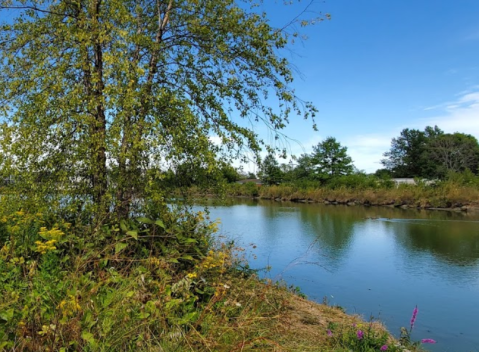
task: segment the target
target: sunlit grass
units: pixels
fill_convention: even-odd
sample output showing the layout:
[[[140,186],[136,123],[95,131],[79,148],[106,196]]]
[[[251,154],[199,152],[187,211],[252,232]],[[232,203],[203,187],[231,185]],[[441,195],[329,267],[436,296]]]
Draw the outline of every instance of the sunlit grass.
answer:
[[[396,187],[357,188],[351,187],[343,187],[335,188],[316,186],[303,188],[299,186],[286,184],[269,186],[257,186],[257,196],[264,199],[279,199],[285,201],[291,201],[329,203],[374,205],[405,206],[421,208],[454,208],[466,205],[479,206],[479,186],[474,184],[468,185],[462,185],[452,181],[445,181],[434,185],[400,185]],[[227,193],[236,196],[251,196],[251,190],[245,186],[236,184],[229,187]]]
[[[72,224],[45,214],[17,209],[5,203],[0,212],[0,350],[11,351],[276,351],[336,351],[342,349],[349,333],[347,328],[353,324],[366,324],[360,317],[347,315],[341,309],[304,300],[284,284],[259,279],[237,255],[242,250],[231,244],[213,244],[210,234],[218,227],[203,213],[168,213],[162,220],[144,218],[105,225],[94,234],[81,224]],[[371,345],[375,346],[386,341],[398,344],[378,322],[369,324]],[[329,335],[332,326],[336,337],[345,336],[338,341]]]

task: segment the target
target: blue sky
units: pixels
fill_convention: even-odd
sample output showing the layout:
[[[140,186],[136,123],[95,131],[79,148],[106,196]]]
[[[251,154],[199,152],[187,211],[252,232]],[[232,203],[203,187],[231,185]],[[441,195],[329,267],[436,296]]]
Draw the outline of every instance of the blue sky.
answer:
[[[320,112],[316,119],[319,130],[314,132],[309,121],[293,120],[285,131],[290,138],[300,141],[300,145],[294,142],[289,143],[290,152],[297,155],[312,152],[312,146],[329,136],[335,137],[342,145],[347,146],[357,168],[370,172],[382,167],[380,163],[383,153],[389,149],[391,140],[405,128],[423,129],[428,125],[437,125],[446,132],[460,132],[472,134],[479,139],[479,0],[327,0],[314,2],[310,10],[331,14],[331,20],[303,29],[308,39],[291,47],[294,54],[287,53],[287,58],[300,72],[293,85],[297,94],[301,99],[313,102]],[[265,0],[263,6],[274,26],[281,26],[301,11],[310,1],[283,7],[281,1]]]

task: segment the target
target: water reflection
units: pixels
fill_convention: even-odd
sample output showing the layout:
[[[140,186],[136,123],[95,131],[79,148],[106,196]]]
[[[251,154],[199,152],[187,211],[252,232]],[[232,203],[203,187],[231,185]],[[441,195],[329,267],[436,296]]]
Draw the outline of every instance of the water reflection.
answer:
[[[238,200],[229,198],[228,205],[241,205],[249,207],[256,207],[260,214],[261,228],[267,230],[269,236],[278,239],[279,233],[288,230],[290,236],[298,236],[310,243],[315,242],[317,247],[321,249],[321,254],[325,251],[333,258],[340,258],[347,253],[354,235],[363,230],[366,224],[374,224],[372,228],[376,231],[385,227],[386,231],[392,233],[398,243],[409,253],[428,253],[441,261],[458,266],[473,266],[479,263],[479,214],[473,214],[439,211],[432,211],[409,209],[399,209],[384,207],[369,207],[327,206],[315,204],[301,204],[285,202],[280,203],[271,201],[243,199]],[[243,222],[250,221],[251,214],[244,214]],[[291,221],[299,222],[293,227]]]
[[[410,252],[426,252],[432,255],[438,259],[452,265],[463,266],[472,266],[478,263],[479,253],[479,233],[478,231],[479,223],[474,222],[460,221],[447,222],[443,220],[431,221],[425,221],[410,220],[402,222],[391,222],[389,225],[394,228],[394,233],[397,241]]]
[[[400,326],[407,324],[411,308],[417,305],[421,307],[421,319],[416,328],[417,338],[430,337],[442,341],[436,346],[430,346],[431,351],[465,351],[479,345],[479,335],[474,321],[479,314],[479,214],[471,214],[378,207],[353,207],[243,200],[234,199],[226,206],[211,207],[211,216],[222,218],[222,233],[248,247],[249,243],[255,243],[257,248],[251,251],[259,258],[250,262],[252,267],[261,268],[270,265],[273,269],[267,275],[273,278],[284,278],[291,284],[299,286],[310,298],[320,300],[323,296],[334,297],[334,302],[343,306],[350,312],[357,312],[366,316],[379,313],[391,331],[398,331]]]

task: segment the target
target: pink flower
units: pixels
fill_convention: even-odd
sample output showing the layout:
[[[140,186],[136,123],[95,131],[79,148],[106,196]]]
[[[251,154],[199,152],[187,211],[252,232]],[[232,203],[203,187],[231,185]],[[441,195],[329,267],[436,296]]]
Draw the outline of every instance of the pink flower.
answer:
[[[429,343],[433,344],[437,342],[436,341],[432,339],[423,339],[422,338],[421,343]]]
[[[382,347],[381,345],[380,351],[385,351],[389,348],[388,347],[387,345],[383,345]]]
[[[327,335],[331,337],[332,335],[333,337],[333,335],[332,331],[328,329],[327,331]]]
[[[410,329],[412,330],[413,327],[416,320],[417,315],[418,311],[417,305],[413,311],[412,317],[410,323]]]
[[[363,331],[362,330],[358,330],[357,333],[357,337],[359,340],[363,339],[364,335]]]

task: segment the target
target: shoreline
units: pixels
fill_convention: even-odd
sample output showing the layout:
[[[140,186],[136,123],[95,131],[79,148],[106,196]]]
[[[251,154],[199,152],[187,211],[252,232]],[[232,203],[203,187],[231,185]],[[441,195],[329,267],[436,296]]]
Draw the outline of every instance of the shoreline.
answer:
[[[388,203],[376,203],[364,202],[356,200],[349,200],[345,201],[337,200],[331,200],[317,201],[312,199],[302,198],[282,198],[260,197],[249,198],[252,199],[259,199],[280,202],[288,201],[294,203],[313,204],[336,205],[356,206],[373,207],[383,207],[407,209],[430,210],[441,211],[464,212],[479,212],[479,205],[475,204],[464,204],[460,203],[450,207],[440,207],[426,206],[404,203],[397,203],[393,201]]]
[[[309,198],[274,197],[238,195],[226,195],[227,198],[231,198],[257,200],[262,200],[276,202],[289,202],[301,204],[321,204],[333,206],[339,205],[351,207],[352,206],[362,206],[367,208],[372,207],[384,207],[400,209],[411,209],[435,211],[443,211],[461,213],[479,213],[479,203],[474,202],[466,203],[456,203],[452,206],[448,207],[438,207],[430,205],[412,204],[413,203],[402,202],[398,203],[393,200],[393,201],[381,203],[373,203],[366,201],[357,200],[353,199],[349,200],[341,200],[331,199],[317,200]],[[208,198],[217,198],[222,197],[215,194],[210,193],[206,194],[196,194],[194,195]]]

